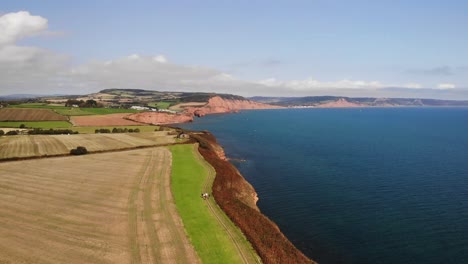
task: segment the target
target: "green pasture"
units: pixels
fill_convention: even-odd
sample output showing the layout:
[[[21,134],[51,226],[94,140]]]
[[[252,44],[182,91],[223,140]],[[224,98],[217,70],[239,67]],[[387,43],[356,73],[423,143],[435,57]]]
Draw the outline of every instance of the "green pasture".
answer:
[[[193,145],[176,145],[170,147],[173,157],[171,186],[177,208],[180,214],[189,237],[203,263],[242,263],[243,261],[237,250],[235,245],[230,239],[228,235],[216,218],[210,211],[206,201],[199,196],[203,190],[209,171],[195,155],[195,149]],[[244,243],[248,243],[245,239]]]
[[[168,109],[171,104],[171,102],[162,101],[160,102],[156,102],[148,103],[148,106],[155,107],[157,107],[159,109]]]
[[[17,128],[19,128],[21,124],[23,124],[28,128],[41,128],[45,129],[56,128],[69,128],[73,125],[66,121],[1,121],[0,123],[0,127]]]
[[[52,105],[44,103],[22,103],[24,104],[12,105],[7,106],[10,108],[36,108],[49,109],[53,110],[59,114],[69,116],[97,115],[113,114],[118,113],[134,113],[141,112],[138,110],[130,109],[108,108],[85,108],[71,107]]]

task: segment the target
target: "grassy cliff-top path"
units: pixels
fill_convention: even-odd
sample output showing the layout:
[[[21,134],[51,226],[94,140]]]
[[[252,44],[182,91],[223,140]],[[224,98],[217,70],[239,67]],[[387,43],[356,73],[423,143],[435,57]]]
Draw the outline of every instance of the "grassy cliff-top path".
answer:
[[[214,169],[202,158],[197,149],[197,144],[191,145],[176,145],[171,147],[173,161],[172,172],[172,189],[176,205],[188,234],[190,239],[203,263],[261,263],[260,259],[250,244],[242,233],[230,220],[218,206],[212,197],[205,200],[200,197],[202,192],[210,193],[215,174]]]

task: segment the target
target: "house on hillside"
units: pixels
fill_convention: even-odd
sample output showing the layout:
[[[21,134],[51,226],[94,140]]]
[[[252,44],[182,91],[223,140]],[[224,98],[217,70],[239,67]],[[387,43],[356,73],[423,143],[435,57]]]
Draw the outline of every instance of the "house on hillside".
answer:
[[[182,132],[180,132],[177,137],[179,139],[186,139],[190,138],[189,134]]]
[[[138,106],[131,106],[130,109],[139,110],[149,110],[149,108],[148,107]]]

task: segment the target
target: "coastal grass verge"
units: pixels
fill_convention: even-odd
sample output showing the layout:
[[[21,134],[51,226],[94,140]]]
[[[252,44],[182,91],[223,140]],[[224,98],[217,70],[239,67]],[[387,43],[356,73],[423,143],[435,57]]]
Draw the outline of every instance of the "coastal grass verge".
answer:
[[[184,145],[177,145],[169,147],[172,153],[173,160],[172,173],[172,189],[176,205],[190,239],[203,263],[256,263],[257,259],[252,256],[253,249],[245,238],[233,240],[233,238],[226,233],[226,227],[231,232],[241,232],[232,225],[224,226],[217,216],[221,210],[214,212],[210,209],[208,202],[216,203],[211,199],[205,200],[200,197],[201,192],[205,190],[205,186],[207,178],[210,172],[207,168],[196,155],[196,145],[190,144]],[[220,217],[226,218],[224,214]]]

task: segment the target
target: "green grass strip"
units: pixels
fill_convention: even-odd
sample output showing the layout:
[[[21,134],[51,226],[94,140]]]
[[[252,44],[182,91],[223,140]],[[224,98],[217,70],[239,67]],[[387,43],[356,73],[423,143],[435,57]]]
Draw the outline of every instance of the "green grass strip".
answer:
[[[41,128],[45,129],[54,128],[71,128],[72,126],[69,122],[65,121],[1,121],[0,123],[0,127],[17,128],[19,128],[21,124],[24,124],[26,127],[31,128]]]
[[[208,172],[206,168],[199,161],[194,154],[194,149],[193,145],[176,145],[170,147],[173,157],[171,186],[177,208],[180,214],[189,237],[203,263],[242,263],[243,261],[239,255],[234,244],[229,238],[222,226],[218,222],[214,215],[211,214],[206,201],[200,197]]]

